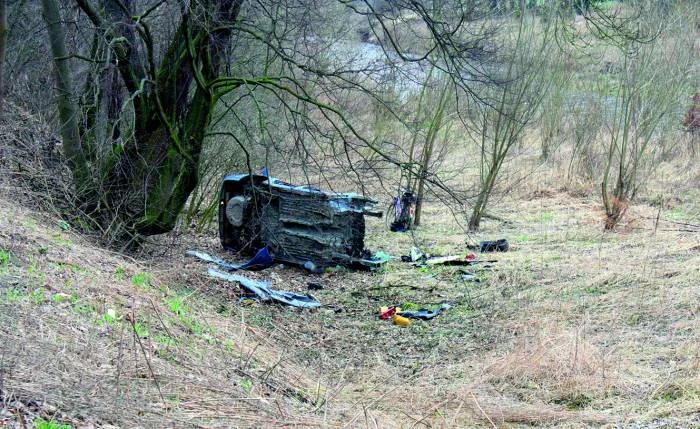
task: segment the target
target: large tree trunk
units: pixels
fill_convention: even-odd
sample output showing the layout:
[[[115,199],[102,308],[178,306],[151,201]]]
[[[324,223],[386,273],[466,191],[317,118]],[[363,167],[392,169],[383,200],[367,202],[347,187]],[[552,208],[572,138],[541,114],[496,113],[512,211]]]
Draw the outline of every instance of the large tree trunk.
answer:
[[[4,98],[5,88],[5,81],[4,74],[5,70],[4,66],[6,54],[7,32],[6,2],[7,0],[0,0],[0,116],[2,116]]]
[[[84,203],[92,192],[93,187],[89,168],[84,155],[78,130],[77,109],[73,95],[73,88],[72,75],[68,65],[68,56],[65,41],[65,35],[58,7],[55,0],[43,0],[42,5],[54,62],[54,71],[58,103],[58,111],[64,152],[73,176],[74,185],[78,196]]]
[[[64,145],[68,159],[82,157],[83,163],[70,162],[77,183],[83,183],[82,175],[91,170],[85,161],[85,153],[90,154],[96,189],[92,220],[102,227],[106,239],[120,243],[137,243],[140,236],[163,233],[172,230],[190,194],[197,185],[200,153],[216,100],[208,84],[217,78],[224,54],[229,45],[231,24],[237,19],[242,0],[194,0],[183,5],[181,21],[159,65],[154,64],[155,52],[145,23],[134,19],[138,14],[131,0],[103,0],[99,8],[89,0],[75,0],[95,26],[96,43],[93,55],[102,55],[97,62],[107,64],[98,72],[97,83],[88,85],[90,104],[84,107],[82,137],[78,132],[76,103],[70,97],[72,86],[58,9],[55,0],[43,0],[56,67],[57,87]],[[122,129],[128,121],[117,121],[124,91],[128,94],[134,119],[129,129]]]

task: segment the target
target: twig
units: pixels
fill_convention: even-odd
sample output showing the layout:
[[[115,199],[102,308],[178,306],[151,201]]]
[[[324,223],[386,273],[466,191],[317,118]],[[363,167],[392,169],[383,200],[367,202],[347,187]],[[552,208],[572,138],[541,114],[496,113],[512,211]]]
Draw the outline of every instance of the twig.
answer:
[[[415,421],[411,428],[415,427],[419,424],[423,424],[429,427],[431,426],[425,422],[424,424],[424,420],[430,416],[444,405],[453,399],[452,397],[448,397],[448,398],[431,408],[428,412],[424,413],[423,417]]]
[[[24,416],[20,410],[19,408],[15,408],[15,413],[22,429],[27,429],[26,421],[25,420]]]
[[[690,227],[695,228],[700,228],[700,224],[696,224],[685,222],[669,220],[670,219],[660,219],[660,221],[676,224]],[[643,216],[643,218],[648,219],[655,219],[659,220],[659,217],[655,218],[646,216]]]
[[[116,371],[117,369],[116,378],[116,393],[119,397],[120,390],[119,386],[120,384],[120,380],[122,369],[123,360],[124,328],[120,329],[120,337],[118,354],[117,361],[117,366]]]
[[[471,396],[477,407],[486,419],[490,422],[493,427],[497,429],[497,427],[490,417],[489,417],[480,405],[476,397],[473,392],[474,391],[470,391]]]
[[[661,213],[662,205],[659,205],[659,209],[654,223],[654,230],[653,234],[655,235],[657,231]]]
[[[134,318],[132,314],[127,313],[126,320],[130,322],[134,335],[134,336],[138,343],[146,361],[147,366],[155,384],[161,399],[165,404],[165,400],[163,395],[158,381],[153,370],[149,359],[142,342],[137,333],[135,326]]]
[[[158,319],[166,332],[171,339],[175,339],[175,338],[169,330],[160,316],[159,312],[156,307],[153,301],[149,296],[148,299]]]

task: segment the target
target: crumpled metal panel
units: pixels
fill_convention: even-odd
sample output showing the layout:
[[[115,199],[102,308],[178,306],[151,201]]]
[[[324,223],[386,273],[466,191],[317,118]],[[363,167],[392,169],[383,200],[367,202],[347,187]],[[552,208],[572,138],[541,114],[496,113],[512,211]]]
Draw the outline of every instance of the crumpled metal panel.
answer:
[[[219,221],[221,242],[224,247],[249,253],[267,245],[275,260],[301,265],[310,260],[317,266],[349,265],[368,258],[364,249],[365,215],[378,216],[373,209],[376,201],[354,193],[333,193],[307,186],[296,186],[277,179],[264,176],[234,174],[224,178],[220,195]]]

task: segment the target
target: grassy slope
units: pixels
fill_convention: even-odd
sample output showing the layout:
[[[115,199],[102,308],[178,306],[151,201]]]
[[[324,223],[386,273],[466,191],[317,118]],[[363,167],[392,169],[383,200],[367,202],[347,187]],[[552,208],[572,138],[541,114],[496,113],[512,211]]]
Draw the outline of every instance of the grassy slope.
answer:
[[[700,239],[696,229],[672,222],[698,223],[698,190],[686,190],[661,210],[646,204],[633,205],[620,232],[602,234],[600,206],[594,197],[575,196],[546,184],[552,177],[538,177],[528,192],[498,202],[498,211],[508,222],[486,221],[483,232],[471,239],[508,237],[513,251],[495,256],[493,267],[469,270],[482,278],[482,283],[461,283],[458,266],[416,269],[394,260],[379,273],[337,272],[311,276],[293,268],[276,267],[251,276],[270,278],[277,288],[304,291],[309,280],[320,281],[326,288],[314,294],[327,306],[315,313],[265,305],[238,306],[236,288],[204,277],[204,264],[182,257],[187,246],[218,253],[214,237],[187,237],[188,243],[170,242],[161,256],[138,262],[94,247],[52,222],[0,200],[0,247],[10,255],[0,269],[0,381],[5,400],[0,420],[17,423],[17,409],[31,420],[37,416],[79,424],[226,427],[328,426],[409,427],[423,424],[441,427],[504,426],[535,423],[544,426],[644,422],[659,422],[670,427],[700,426],[700,359],[698,321],[700,294]],[[464,234],[447,213],[429,205],[425,225],[414,235],[388,233],[383,221],[370,221],[367,246],[397,255],[407,252],[414,242],[432,253],[466,253]],[[446,315],[402,329],[377,318],[377,307],[390,304],[431,305],[447,300],[456,305]]]
[[[0,274],[0,422],[20,427],[19,414],[28,422],[38,417],[75,425],[163,427],[199,425],[207,427],[300,425],[315,426],[323,422],[323,416],[309,413],[315,408],[311,394],[318,385],[312,376],[285,359],[281,350],[265,345],[265,333],[250,327],[240,319],[233,296],[212,298],[210,283],[197,273],[190,278],[174,268],[180,264],[139,262],[94,247],[52,221],[11,205],[5,198],[0,203],[0,246],[2,253]]]

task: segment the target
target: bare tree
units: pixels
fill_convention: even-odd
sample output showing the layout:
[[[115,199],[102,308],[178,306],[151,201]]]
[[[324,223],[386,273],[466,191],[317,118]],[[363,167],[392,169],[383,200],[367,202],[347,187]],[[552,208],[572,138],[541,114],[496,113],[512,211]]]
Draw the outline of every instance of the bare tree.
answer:
[[[620,47],[622,61],[614,83],[615,92],[612,98],[612,108],[606,117],[605,128],[607,137],[604,142],[605,160],[601,186],[602,199],[606,215],[605,229],[613,229],[622,218],[629,202],[634,199],[645,180],[652,172],[659,154],[663,153],[668,142],[665,137],[673,128],[678,128],[677,118],[681,115],[678,101],[693,83],[691,78],[693,65],[692,40],[677,37],[667,38],[666,32],[677,32],[668,23],[679,22],[686,13],[685,8],[677,8],[677,19],[660,22],[654,9],[649,10],[635,24],[638,28],[645,29],[655,37],[644,41],[631,39],[628,44]]]
[[[313,1],[223,0],[195,0],[174,5],[160,0],[73,0],[62,12],[56,0],[42,0],[54,60],[63,145],[74,179],[79,206],[86,218],[110,240],[136,243],[139,237],[172,230],[181,211],[199,181],[202,152],[208,135],[229,139],[231,150],[248,151],[251,159],[260,155],[250,144],[260,145],[267,159],[277,150],[281,158],[297,153],[325,168],[333,166],[347,170],[362,184],[359,159],[374,167],[380,162],[406,169],[419,176],[421,167],[392,153],[392,148],[368,136],[362,125],[348,117],[346,108],[353,103],[372,101],[398,118],[397,109],[377,91],[380,81],[391,73],[414,79],[399,64],[433,65],[465,93],[477,98],[470,82],[489,80],[478,54],[490,32],[475,24],[480,10],[474,2],[392,2],[379,11],[372,2],[343,1],[320,5]],[[339,26],[338,13],[349,14],[368,29],[382,58],[367,65],[339,54],[343,40],[331,46],[328,35]],[[67,50],[63,13],[71,13],[81,34]],[[425,180],[447,192],[451,190],[432,175]],[[87,84],[80,90],[73,85],[79,77]]]
[[[543,71],[559,53],[553,47],[553,28],[548,21],[542,21],[522,15],[519,20],[517,29],[514,31],[509,53],[503,57],[501,79],[502,83],[495,87],[486,87],[484,92],[491,93],[486,97],[495,100],[494,105],[478,105],[473,128],[477,132],[476,138],[480,156],[480,172],[477,196],[467,225],[470,230],[477,230],[497,181],[499,173],[512,149],[518,144],[527,126],[535,119],[550,82]]]
[[[5,61],[6,55],[7,33],[6,0],[0,0],[0,115],[2,115],[4,96],[5,80]]]
[[[433,173],[432,163],[436,154],[436,144],[441,132],[446,133],[448,129],[446,126],[448,111],[451,99],[452,82],[448,79],[438,77],[435,83],[430,82],[430,74],[424,86],[428,91],[428,95],[432,102],[424,101],[425,92],[422,92],[419,102],[416,124],[423,124],[421,128],[415,129],[409,156],[409,163],[418,163],[418,174],[414,177],[409,176],[408,189],[415,190],[416,204],[413,225],[420,226],[422,209],[426,192],[426,181],[429,175]],[[414,156],[416,140],[422,136],[422,151]],[[421,110],[427,107],[429,111],[426,119],[420,117]],[[436,88],[430,88],[432,84]]]

